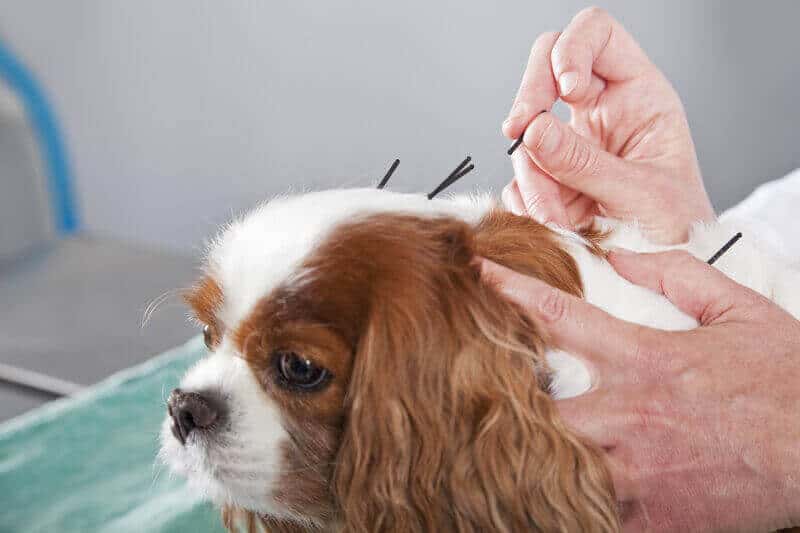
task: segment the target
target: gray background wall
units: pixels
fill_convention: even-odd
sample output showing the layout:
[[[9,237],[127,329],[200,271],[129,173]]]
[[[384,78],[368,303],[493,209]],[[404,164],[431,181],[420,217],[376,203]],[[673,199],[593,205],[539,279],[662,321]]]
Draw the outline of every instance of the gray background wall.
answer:
[[[392,187],[426,192],[467,153],[475,158],[478,171],[456,189],[502,185],[511,175],[499,127],[512,100],[532,41],[542,31],[562,28],[585,2],[532,0],[501,2],[455,1],[326,1],[70,0],[0,0],[0,34],[19,52],[48,90],[67,135],[85,227],[92,233],[182,250],[196,250],[213,228],[234,212],[284,190],[366,184],[380,176],[394,156],[403,160]],[[758,183],[800,166],[798,143],[800,65],[797,26],[800,2],[620,1],[599,2],[623,22],[675,85],[685,103],[707,184],[716,207],[722,209],[742,198]]]

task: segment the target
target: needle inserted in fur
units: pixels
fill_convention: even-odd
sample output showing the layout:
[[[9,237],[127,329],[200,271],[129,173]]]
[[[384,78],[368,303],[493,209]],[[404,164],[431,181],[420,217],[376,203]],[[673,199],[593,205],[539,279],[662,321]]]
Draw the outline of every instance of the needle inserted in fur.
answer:
[[[513,154],[516,149],[522,144],[525,130],[523,132],[515,142],[511,145],[507,151],[507,153],[509,156]],[[531,122],[537,117],[548,110],[541,110],[531,121]],[[527,125],[526,127],[525,129],[527,129]]]
[[[431,192],[426,196],[429,200],[433,198],[442,191],[454,183],[459,179],[475,168],[473,164],[468,165],[472,158],[468,156],[448,175],[448,177]]]
[[[399,159],[395,159],[391,166],[385,175],[377,186],[377,189],[383,189],[390,178],[399,165],[400,161]]]
[[[455,176],[451,179],[451,183],[459,179],[471,171],[475,168],[474,164],[471,164],[462,170]]]
[[[730,239],[725,245],[710,258],[707,262],[710,265],[712,265],[723,255],[742,237],[742,233],[738,232],[735,236]]]

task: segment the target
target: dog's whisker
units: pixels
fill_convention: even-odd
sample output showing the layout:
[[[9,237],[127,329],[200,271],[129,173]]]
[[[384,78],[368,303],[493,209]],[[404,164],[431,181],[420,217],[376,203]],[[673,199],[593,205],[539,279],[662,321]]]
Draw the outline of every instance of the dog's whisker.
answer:
[[[185,292],[185,289],[171,289],[161,294],[150,301],[144,310],[142,319],[140,325],[142,329],[146,326],[157,309],[165,302],[171,298],[179,295]]]
[[[154,463],[153,476],[150,487],[151,491],[154,488],[160,476],[164,469],[165,465],[161,464]]]

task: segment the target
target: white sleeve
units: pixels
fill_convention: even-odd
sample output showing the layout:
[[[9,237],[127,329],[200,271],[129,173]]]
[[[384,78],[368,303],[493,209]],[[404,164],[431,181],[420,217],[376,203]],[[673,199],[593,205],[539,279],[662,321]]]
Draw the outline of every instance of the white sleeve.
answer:
[[[721,215],[720,221],[729,225],[741,225],[758,234],[751,236],[765,247],[770,249],[775,255],[781,256],[788,262],[800,268],[800,168],[781,179],[769,182],[759,187],[747,198]]]
[[[715,263],[716,267],[738,282],[759,292],[776,302],[800,319],[800,169],[783,178],[763,185],[740,204],[730,209],[721,216],[718,223],[708,224],[697,223],[693,228],[687,248],[692,253],[702,259],[707,259],[738,231],[743,234],[743,238]]]

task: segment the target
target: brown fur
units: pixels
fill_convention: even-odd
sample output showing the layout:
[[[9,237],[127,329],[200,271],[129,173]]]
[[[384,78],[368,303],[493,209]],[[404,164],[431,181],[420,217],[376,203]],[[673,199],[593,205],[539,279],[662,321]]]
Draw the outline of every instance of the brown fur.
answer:
[[[530,219],[513,215],[505,211],[493,210],[482,219],[475,229],[475,254],[492,260],[520,273],[537,278],[553,286],[576,296],[582,296],[582,286],[577,266],[571,255],[561,247],[556,235],[546,227]]]
[[[291,441],[284,451],[286,470],[276,497],[284,507],[330,529],[350,532],[385,531],[615,531],[619,528],[612,485],[599,451],[563,427],[548,391],[549,373],[543,356],[545,345],[536,325],[481,280],[472,262],[478,254],[579,296],[582,292],[577,266],[551,231],[536,223],[497,210],[475,227],[449,218],[430,219],[383,213],[339,228],[311,254],[291,283],[274,289],[235,333],[235,340],[267,393],[280,405]],[[274,351],[293,350],[329,369],[335,376],[325,389],[312,393],[291,392],[275,385]],[[233,530],[237,515],[248,532],[260,525],[270,531],[317,531],[233,509],[224,510],[225,525]]]
[[[217,343],[222,334],[222,328],[217,319],[216,315],[223,302],[223,293],[221,288],[215,279],[208,274],[199,280],[184,296],[184,300],[192,308],[196,318],[202,323],[209,327],[210,338],[212,346]]]
[[[590,227],[583,229],[577,232],[589,243],[588,248],[594,255],[605,258],[609,252],[602,246],[603,241],[610,236],[611,232],[610,230],[604,230],[591,226]]]

